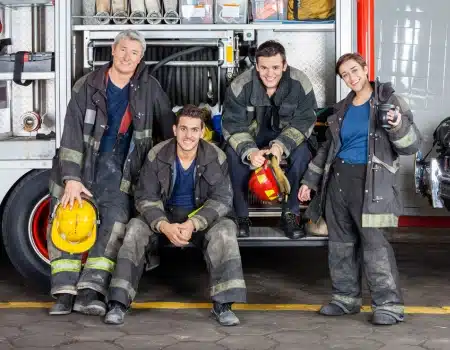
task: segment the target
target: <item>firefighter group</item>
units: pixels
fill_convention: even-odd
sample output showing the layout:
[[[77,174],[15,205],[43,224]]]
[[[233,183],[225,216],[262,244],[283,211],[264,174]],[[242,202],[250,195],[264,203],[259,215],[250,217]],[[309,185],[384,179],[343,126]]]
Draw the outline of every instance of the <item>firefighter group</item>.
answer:
[[[411,155],[418,151],[422,139],[407,103],[395,93],[390,83],[369,80],[367,63],[358,53],[346,53],[336,62],[336,73],[351,90],[347,97],[334,106],[333,114],[327,119],[326,140],[319,144],[313,131],[317,118],[315,111],[317,107],[313,86],[305,73],[287,64],[285,48],[278,41],[266,41],[257,48],[255,68],[246,71],[232,81],[226,92],[222,112],[221,129],[224,141],[220,146],[205,140],[205,110],[193,105],[185,105],[175,114],[168,97],[142,60],[147,46],[143,35],[137,31],[127,30],[118,34],[112,45],[112,61],[79,79],[74,85],[65,118],[61,144],[54,159],[49,187],[52,198],[47,242],[51,263],[51,294],[56,300],[49,315],[65,315],[74,311],[88,315],[104,316],[104,323],[121,325],[138,291],[139,281],[146,268],[152,268],[160,246],[170,243],[179,248],[191,244],[202,250],[209,274],[212,314],[221,326],[236,326],[240,321],[232,309],[233,303],[247,303],[247,294],[237,238],[250,236],[249,193],[264,201],[281,201],[282,211],[279,225],[287,237],[294,240],[305,237],[304,218],[315,224],[325,223],[328,231],[328,259],[332,288],[330,301],[318,311],[323,316],[340,316],[361,312],[361,275],[365,273],[371,295],[373,312],[371,322],[378,325],[392,325],[404,321],[404,306],[393,249],[384,234],[384,228],[397,226],[401,208],[397,181],[400,155]],[[309,204],[301,221],[300,202]]]

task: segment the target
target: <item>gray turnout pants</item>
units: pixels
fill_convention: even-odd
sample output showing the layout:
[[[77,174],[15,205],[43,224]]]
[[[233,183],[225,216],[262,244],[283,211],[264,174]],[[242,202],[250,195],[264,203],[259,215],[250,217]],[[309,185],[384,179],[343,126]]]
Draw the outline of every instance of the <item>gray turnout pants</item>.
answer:
[[[403,320],[404,307],[395,256],[392,247],[386,238],[382,229],[374,228],[362,228],[362,212],[364,193],[366,164],[343,164],[341,160],[337,160],[333,168],[327,190],[325,210],[325,214],[329,235],[329,251],[328,256],[330,273],[332,281],[332,303],[338,305],[346,312],[362,303],[361,294],[361,284],[362,270],[365,274],[372,299],[372,310],[385,312],[393,316],[399,321]]]
[[[122,177],[123,154],[106,153],[101,155],[98,161],[95,182],[92,187],[92,192],[99,211],[100,224],[97,229],[97,240],[89,252],[84,268],[82,270],[82,254],[71,254],[58,250],[52,243],[50,236],[52,222],[49,222],[48,228],[47,241],[51,266],[51,295],[65,293],[76,295],[79,289],[92,289],[106,296],[111,274],[114,270],[117,254],[120,247],[120,243],[125,233],[125,227],[131,216],[131,196],[119,190]],[[52,207],[56,204],[56,199],[52,199]]]
[[[205,231],[193,233],[191,242],[203,251],[210,278],[210,295],[213,301],[221,303],[246,302],[246,287],[243,275],[240,253],[236,237],[237,227],[233,221],[227,218],[221,218]],[[126,232],[123,244],[118,253],[117,264],[111,280],[108,295],[109,301],[117,301],[129,307],[136,295],[138,285],[146,263],[146,249],[153,249],[152,245],[158,244],[156,237],[163,234],[153,233],[141,217],[131,219],[126,228]],[[181,220],[171,219],[174,215],[167,212],[169,220],[180,223],[184,222],[185,218]]]

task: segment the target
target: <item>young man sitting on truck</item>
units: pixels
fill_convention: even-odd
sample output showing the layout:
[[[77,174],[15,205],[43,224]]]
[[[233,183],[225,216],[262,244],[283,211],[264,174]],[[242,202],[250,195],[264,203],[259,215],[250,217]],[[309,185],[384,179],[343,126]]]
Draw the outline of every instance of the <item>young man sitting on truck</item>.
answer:
[[[152,146],[152,134],[155,119],[161,127],[160,138],[166,139],[172,136],[172,126],[175,119],[168,98],[157,81],[150,75],[142,59],[146,48],[145,38],[138,31],[128,30],[118,34],[112,47],[112,61],[99,69],[84,76],[75,84],[65,118],[60,148],[54,162],[50,184],[50,191],[55,205],[58,200],[61,210],[72,210],[75,201],[82,203],[82,195],[91,197],[97,206],[99,224],[95,243],[89,252],[83,271],[81,271],[82,254],[70,254],[55,247],[51,238],[47,239],[51,263],[51,294],[58,299],[50,311],[50,315],[69,314],[72,310],[91,315],[104,315],[106,311],[104,299],[115,264],[118,243],[125,233],[125,226],[130,219],[132,205],[130,193],[137,180],[144,158]],[[57,216],[50,225],[58,226]]]
[[[117,264],[110,285],[108,296],[109,309],[104,322],[111,324],[120,324],[124,322],[125,314],[135,296],[146,261],[146,250],[158,242],[169,242],[178,247],[183,247],[191,243],[203,250],[210,277],[210,294],[213,301],[212,314],[221,325],[226,326],[238,325],[239,320],[231,309],[232,302],[246,302],[246,290],[237,238],[237,225],[230,219],[225,217],[232,211],[232,193],[225,153],[217,147],[201,139],[205,131],[202,110],[194,106],[187,105],[182,109],[173,128],[175,138],[156,145],[147,155],[135,193],[135,203],[140,216],[131,220],[127,226],[124,240],[118,254]]]
[[[316,119],[314,109],[316,105],[315,95],[309,78],[302,72],[288,65],[286,61],[285,47],[275,41],[267,41],[260,45],[256,52],[256,69],[245,72],[233,81],[226,94],[223,108],[222,131],[228,144],[226,149],[234,195],[234,208],[239,224],[239,236],[247,237],[249,233],[248,186],[249,177],[252,170],[263,165],[266,154],[272,154],[281,160],[284,155],[288,162],[287,177],[291,186],[291,194],[282,209],[281,226],[287,237],[297,239],[305,235],[299,223],[300,208],[297,196],[300,181],[307,168],[311,156],[308,144]]]

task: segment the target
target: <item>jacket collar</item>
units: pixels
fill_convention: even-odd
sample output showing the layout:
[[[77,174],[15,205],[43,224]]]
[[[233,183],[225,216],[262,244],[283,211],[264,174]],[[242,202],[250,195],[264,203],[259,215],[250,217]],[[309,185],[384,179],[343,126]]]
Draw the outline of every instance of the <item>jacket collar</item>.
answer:
[[[112,65],[112,60],[102,66],[97,70],[95,71],[88,77],[87,82],[89,85],[98,90],[106,91],[106,86],[107,82],[105,76]],[[142,79],[144,83],[148,81],[148,74],[144,74],[147,71],[145,63],[142,59],[136,69],[130,81],[135,82]]]
[[[260,79],[259,74],[255,67],[252,74],[252,91],[250,99],[251,106],[271,106],[270,98],[267,96],[266,88]],[[276,106],[280,106],[285,97],[288,95],[291,89],[290,68],[289,65],[284,73],[283,73],[274,96],[274,102]]]
[[[217,152],[209,148],[213,147],[209,145],[208,142],[201,139],[199,143],[197,152],[196,161],[197,166],[205,166],[214,161],[217,157]],[[158,152],[157,157],[161,162],[171,165],[173,165],[176,159],[176,148],[177,144],[175,138],[173,138]]]
[[[382,83],[378,81],[369,81],[374,91],[375,104],[386,103],[395,91],[391,83],[390,82]],[[337,103],[335,110],[337,111],[341,110],[346,111],[352,102],[356,94],[354,91],[350,91],[350,92],[345,99]]]

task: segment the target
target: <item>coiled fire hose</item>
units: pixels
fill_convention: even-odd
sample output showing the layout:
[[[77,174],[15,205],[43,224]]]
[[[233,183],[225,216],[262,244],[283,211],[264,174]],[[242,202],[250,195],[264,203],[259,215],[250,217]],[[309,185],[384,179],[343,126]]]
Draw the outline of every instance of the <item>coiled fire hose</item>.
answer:
[[[177,11],[178,7],[178,0],[163,0],[164,7],[165,11],[164,16],[164,22],[168,24],[174,24],[178,23],[179,19],[179,15]]]
[[[131,10],[130,17],[130,22],[133,24],[140,24],[144,23],[146,16],[145,5],[145,1],[143,0],[130,0],[130,12]]]
[[[110,21],[111,16],[110,15],[111,13],[110,0],[96,0],[96,11],[95,13],[97,18],[96,19],[99,24],[108,24]]]
[[[114,23],[119,24],[125,24],[128,20],[128,4],[127,0],[112,0],[112,9],[113,19]]]
[[[147,11],[147,22],[150,24],[160,24],[162,20],[162,14],[160,0],[145,0],[145,4]]]

